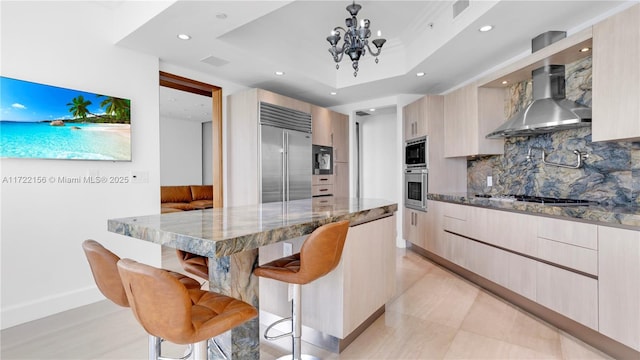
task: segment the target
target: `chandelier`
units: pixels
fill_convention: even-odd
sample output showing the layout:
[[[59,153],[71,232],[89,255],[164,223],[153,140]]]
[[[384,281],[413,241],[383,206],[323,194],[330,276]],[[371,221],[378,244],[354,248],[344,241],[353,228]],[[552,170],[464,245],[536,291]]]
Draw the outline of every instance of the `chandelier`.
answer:
[[[353,74],[356,78],[359,68],[358,63],[361,57],[365,55],[367,49],[372,56],[375,56],[375,62],[378,63],[378,56],[380,55],[382,47],[387,40],[383,38],[372,40],[372,42],[376,48],[375,52],[371,50],[368,39],[371,35],[369,19],[364,19],[359,22],[356,17],[362,6],[354,2],[345,8],[352,17],[344,19],[347,29],[340,27],[336,27],[331,31],[331,35],[326,38],[332,47],[328,49],[336,63],[336,69],[339,69],[339,63],[342,59],[344,54],[347,53],[351,59],[354,72]],[[341,46],[337,46],[342,37],[344,34],[344,42]],[[382,35],[379,30],[378,36]]]

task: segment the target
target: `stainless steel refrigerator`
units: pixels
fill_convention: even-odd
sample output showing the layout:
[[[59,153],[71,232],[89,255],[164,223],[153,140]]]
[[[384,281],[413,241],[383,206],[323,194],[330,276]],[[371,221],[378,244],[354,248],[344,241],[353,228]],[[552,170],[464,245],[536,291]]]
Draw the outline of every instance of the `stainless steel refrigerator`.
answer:
[[[311,198],[312,192],[312,150],[311,127],[311,114],[265,103],[260,103],[261,173],[261,202],[263,203]]]

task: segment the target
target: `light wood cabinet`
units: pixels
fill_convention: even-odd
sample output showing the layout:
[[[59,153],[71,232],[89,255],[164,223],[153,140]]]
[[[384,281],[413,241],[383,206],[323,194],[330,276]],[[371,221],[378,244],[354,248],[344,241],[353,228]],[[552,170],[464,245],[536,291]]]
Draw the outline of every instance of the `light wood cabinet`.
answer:
[[[347,115],[332,111],[328,109],[313,105],[311,108],[312,118],[312,143],[318,145],[333,147],[334,152],[333,157],[334,162],[349,162],[349,123]]]
[[[312,143],[317,145],[328,146],[332,146],[331,139],[331,129],[332,113],[329,109],[313,105],[311,108],[312,120]]]
[[[425,212],[404,208],[404,212],[403,217],[404,220],[403,225],[403,238],[408,241],[422,248],[425,248],[425,232],[427,221],[427,212]]]
[[[604,334],[640,352],[640,231],[636,231],[602,226],[598,226],[599,250],[598,256],[599,286],[599,331]]]
[[[334,162],[334,175],[333,173],[334,180],[333,193],[335,197],[350,197],[349,184],[349,163],[343,162]]]
[[[334,184],[334,175],[312,175],[312,185],[321,185]]]
[[[593,141],[625,140],[640,140],[640,3],[597,24],[593,26],[592,115],[592,135]]]
[[[333,163],[342,162],[349,162],[349,121],[347,115],[335,112],[331,112],[331,145],[333,148],[334,154]]]
[[[440,255],[444,237],[444,233],[442,223],[442,207],[441,202],[427,200],[427,211],[424,218],[425,222],[424,227],[424,249]]]
[[[503,88],[480,88],[474,83],[444,95],[444,157],[460,157],[495,154],[504,154],[504,139],[486,139],[485,135],[492,131],[505,121],[504,104],[506,93]]]
[[[427,135],[427,117],[428,99],[427,97],[423,97],[403,107],[403,117],[404,139],[405,141]]]
[[[536,285],[536,302],[544,306],[570,318],[593,329],[598,330],[598,282],[596,279],[574,273],[542,262],[537,262]]]

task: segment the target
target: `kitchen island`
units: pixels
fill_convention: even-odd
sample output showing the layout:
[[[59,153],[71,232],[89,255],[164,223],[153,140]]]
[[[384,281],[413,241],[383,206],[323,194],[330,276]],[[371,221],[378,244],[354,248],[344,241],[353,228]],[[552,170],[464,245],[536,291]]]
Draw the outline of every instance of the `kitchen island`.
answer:
[[[208,257],[210,290],[237,298],[259,307],[259,280],[251,273],[259,262],[259,248],[308,235],[319,226],[336,221],[350,220],[351,224],[341,263],[335,271],[328,275],[323,284],[325,297],[320,305],[329,305],[331,313],[321,313],[328,308],[317,309],[313,306],[303,305],[303,322],[307,317],[311,322],[310,326],[321,332],[329,332],[331,336],[340,339],[352,338],[371,317],[379,314],[385,302],[391,298],[395,289],[395,254],[392,250],[395,245],[395,215],[397,204],[383,200],[339,198],[313,198],[282,203],[278,202],[248,206],[202,210],[114,219],[108,220],[108,230],[115,233]],[[259,359],[259,320],[255,319],[224,334],[216,340],[236,359]],[[337,329],[324,327],[336,324],[342,325]],[[364,291],[363,286],[373,287]],[[362,307],[362,300],[369,305]],[[366,297],[360,300],[359,293]],[[314,324],[314,319],[322,320]]]

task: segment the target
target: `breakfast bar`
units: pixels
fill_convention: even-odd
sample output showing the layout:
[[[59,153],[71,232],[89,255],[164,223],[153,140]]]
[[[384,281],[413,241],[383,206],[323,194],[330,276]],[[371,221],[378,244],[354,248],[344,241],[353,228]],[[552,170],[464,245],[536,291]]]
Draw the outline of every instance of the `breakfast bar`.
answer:
[[[371,262],[380,262],[380,259],[346,259],[351,256],[368,257],[362,253],[362,247],[388,247],[392,249],[395,243],[395,215],[397,204],[385,200],[344,198],[315,198],[286,202],[278,202],[238,207],[220,208],[114,219],[108,220],[108,230],[111,232],[208,257],[210,290],[234,297],[259,307],[259,282],[252,272],[259,263],[259,248],[310,234],[318,227],[328,223],[349,219],[351,226],[343,254],[343,260],[336,271],[340,272],[344,266],[362,266],[361,272],[344,269],[344,275],[369,273]],[[390,273],[381,292],[380,301],[371,305],[374,310],[364,314],[349,314],[350,308],[336,309],[336,315],[345,318],[348,323],[330,335],[340,338],[345,338],[372,316],[392,296],[395,285],[394,258],[386,248],[370,251],[391,260],[378,264],[381,271]],[[255,319],[217,338],[217,343],[235,359],[259,359],[259,320]],[[333,296],[350,295],[345,285],[353,281],[359,286],[367,283],[357,279],[335,279]],[[361,301],[354,297],[353,301]],[[344,299],[337,301],[342,304]],[[336,323],[342,324],[342,319]]]

